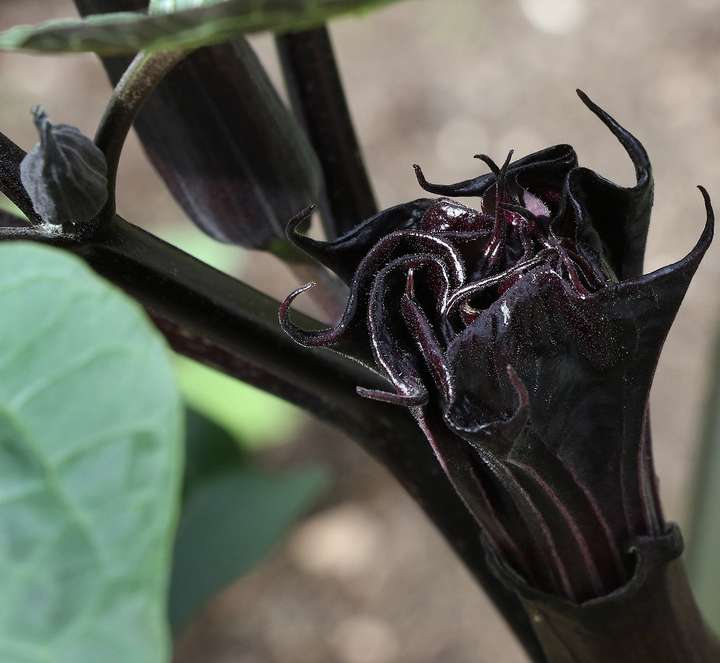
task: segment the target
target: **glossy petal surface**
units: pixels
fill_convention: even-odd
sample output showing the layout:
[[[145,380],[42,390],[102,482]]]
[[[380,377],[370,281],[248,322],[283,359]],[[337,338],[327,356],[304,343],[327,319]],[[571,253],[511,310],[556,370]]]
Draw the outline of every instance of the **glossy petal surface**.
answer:
[[[451,481],[482,529],[489,547],[538,589],[576,602],[607,594],[631,578],[633,561],[629,551],[636,537],[662,535],[666,528],[656,490],[647,416],[649,390],[661,347],[692,277],[713,235],[713,214],[704,189],[708,223],[697,244],[684,260],[642,277],[642,261],[652,199],[652,178],[648,156],[639,141],[582,93],[578,95],[621,142],[635,166],[637,185],[621,188],[579,165],[573,149],[562,144],[513,161],[511,152],[501,166],[485,155],[477,155],[491,173],[451,185],[431,184],[416,165],[419,185],[442,198],[398,205],[375,216],[333,242],[320,243],[292,234],[301,247],[339,274],[352,287],[346,310],[334,328],[304,333],[290,322],[287,311],[296,291],[281,309],[281,324],[299,342],[312,347],[364,343],[376,366],[394,385],[392,393],[358,388],[362,396],[409,407]],[[477,210],[447,197],[478,198]]]

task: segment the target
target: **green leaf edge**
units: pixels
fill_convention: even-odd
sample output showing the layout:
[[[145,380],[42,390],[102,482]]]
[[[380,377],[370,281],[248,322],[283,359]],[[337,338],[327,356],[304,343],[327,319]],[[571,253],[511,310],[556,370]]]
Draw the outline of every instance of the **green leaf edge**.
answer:
[[[192,49],[229,40],[242,34],[264,31],[285,32],[313,27],[339,15],[365,13],[397,0],[310,0],[300,3],[289,0],[225,0],[202,7],[183,10],[174,13],[149,15],[135,12],[122,12],[90,16],[84,19],[57,19],[34,25],[20,25],[0,33],[0,50],[53,53],[94,52],[100,55],[130,54],[142,50],[148,51]]]

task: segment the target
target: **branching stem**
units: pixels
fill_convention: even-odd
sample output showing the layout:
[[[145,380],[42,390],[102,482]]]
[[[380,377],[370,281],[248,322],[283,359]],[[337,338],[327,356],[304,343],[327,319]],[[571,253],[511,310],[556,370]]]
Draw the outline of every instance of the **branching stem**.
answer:
[[[95,136],[95,142],[105,155],[108,166],[108,177],[109,197],[106,205],[99,217],[101,224],[110,221],[115,213],[115,193],[118,168],[122,149],[133,123],[145,101],[167,73],[171,70],[188,54],[184,51],[163,51],[150,53],[142,52],[136,56],[115,88]]]

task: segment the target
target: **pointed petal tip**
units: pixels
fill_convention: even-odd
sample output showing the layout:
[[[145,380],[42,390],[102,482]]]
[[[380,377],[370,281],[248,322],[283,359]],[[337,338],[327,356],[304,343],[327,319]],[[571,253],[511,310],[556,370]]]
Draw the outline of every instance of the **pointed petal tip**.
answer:
[[[511,162],[515,150],[511,149],[508,153],[502,167],[500,169],[501,173],[506,173],[509,166]]]
[[[492,158],[485,154],[475,154],[473,157],[485,163],[494,175],[497,177],[500,175],[501,169]]]
[[[585,106],[589,109],[604,122],[606,122],[605,118],[608,118],[613,121],[607,113],[596,103],[580,88],[576,88],[576,94]]]
[[[416,164],[413,164],[413,167],[417,181],[420,187],[425,191],[432,193],[440,193],[438,190],[443,188],[443,185],[440,185],[429,182],[426,178],[422,169],[420,165]]]
[[[575,92],[584,105],[607,125],[611,126],[607,123],[617,124],[613,118],[587,95],[584,91],[578,88]]]
[[[623,146],[634,163],[638,183],[647,179],[647,174],[650,170],[650,162],[646,150],[639,140],[622,126],[608,113],[597,104],[582,90],[578,88],[576,92],[578,96],[583,103],[592,113],[598,117],[615,136]]]
[[[697,185],[697,186],[703,198],[706,212],[706,223],[700,238],[693,251],[700,250],[704,254],[713,239],[714,231],[714,225],[715,217],[712,202],[709,194],[705,187],[701,185]]]
[[[294,242],[300,233],[297,232],[298,227],[304,222],[309,219],[316,208],[316,205],[312,204],[303,209],[292,217],[287,223],[285,229],[285,234],[289,241]]]
[[[639,284],[643,286],[653,285],[656,293],[662,292],[658,286],[663,283],[669,283],[682,284],[678,292],[682,291],[682,297],[689,286],[693,276],[712,241],[714,234],[714,212],[709,194],[703,186],[697,185],[703,199],[706,212],[706,221],[700,236],[694,245],[686,255],[675,262],[632,280],[621,282],[618,286],[623,287]]]
[[[708,216],[712,216],[714,219],[714,213],[711,201],[710,196],[707,190],[704,186],[699,184],[697,187],[701,194],[704,200],[705,205]]]
[[[694,246],[687,255],[668,268],[675,269],[690,265],[694,271],[697,267],[712,241],[714,234],[714,225],[715,217],[711,199],[709,194],[703,185],[696,185],[702,196],[706,213],[706,221],[701,234]]]
[[[413,164],[413,169],[418,183],[421,188],[426,191],[431,192],[430,188],[428,188],[432,186],[428,181],[425,176],[421,167],[419,164]]]

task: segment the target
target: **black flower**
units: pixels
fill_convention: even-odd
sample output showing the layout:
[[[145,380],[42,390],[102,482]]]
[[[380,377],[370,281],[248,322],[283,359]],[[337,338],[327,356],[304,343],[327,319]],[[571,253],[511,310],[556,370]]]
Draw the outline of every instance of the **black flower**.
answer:
[[[422,199],[385,210],[335,241],[322,243],[297,234],[298,217],[288,230],[294,242],[340,276],[351,288],[346,310],[334,328],[317,331],[300,331],[287,317],[292,300],[309,285],[290,294],[280,310],[281,325],[296,341],[307,346],[332,346],[368,359],[393,385],[389,392],[357,388],[361,396],[409,407],[448,476],[483,530],[492,555],[501,559],[534,588],[578,602],[604,595],[627,582],[633,572],[632,544],[640,537],[660,537],[667,531],[659,502],[651,452],[648,412],[649,390],[661,347],[693,274],[712,237],[713,219],[709,198],[702,188],[708,220],[699,242],[683,260],[643,276],[642,262],[652,200],[652,178],[647,154],[640,143],[581,92],[581,98],[621,142],[636,167],[637,185],[625,189],[578,165],[574,149],[563,144],[511,161],[512,152],[500,168],[486,155],[477,155],[492,172],[470,180],[446,186],[427,183],[419,167],[415,168],[422,188],[441,196],[481,198],[478,211],[448,198]]]

